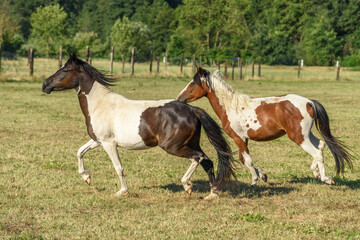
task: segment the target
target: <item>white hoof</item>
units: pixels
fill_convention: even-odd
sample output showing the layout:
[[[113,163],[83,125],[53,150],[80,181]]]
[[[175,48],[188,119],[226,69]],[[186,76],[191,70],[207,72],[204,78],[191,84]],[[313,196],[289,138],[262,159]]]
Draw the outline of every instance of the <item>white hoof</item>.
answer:
[[[323,182],[329,185],[336,185],[336,183],[334,179],[332,178],[330,178],[324,181]]]
[[[210,193],[210,195],[209,195],[203,199],[206,200],[209,201],[207,200],[212,200],[218,198],[218,194],[214,193]]]
[[[113,195],[116,197],[120,197],[125,195],[129,192],[128,191],[127,189],[122,189]]]
[[[184,190],[190,195],[192,191],[192,188],[193,186],[191,181],[187,181],[189,182],[183,183]]]
[[[90,185],[91,178],[90,173],[89,171],[83,171],[85,172],[81,173],[81,175],[84,181],[89,185]]]

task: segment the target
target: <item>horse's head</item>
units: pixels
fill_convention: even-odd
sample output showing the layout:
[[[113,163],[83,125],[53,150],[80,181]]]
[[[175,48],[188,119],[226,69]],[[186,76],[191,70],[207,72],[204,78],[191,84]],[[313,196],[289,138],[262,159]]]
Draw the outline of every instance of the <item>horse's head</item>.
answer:
[[[51,76],[45,80],[42,86],[42,91],[48,94],[52,92],[53,91],[59,91],[67,89],[71,89],[75,88],[79,86],[81,69],[79,63],[81,60],[77,58],[76,54],[70,54],[69,52],[69,58],[68,60],[63,67],[62,67],[55,73]]]
[[[197,67],[197,72],[187,86],[181,91],[177,97],[177,100],[184,102],[190,102],[195,101],[195,100],[207,95],[207,92],[210,91],[209,82],[209,80],[210,72],[206,70],[199,67]]]

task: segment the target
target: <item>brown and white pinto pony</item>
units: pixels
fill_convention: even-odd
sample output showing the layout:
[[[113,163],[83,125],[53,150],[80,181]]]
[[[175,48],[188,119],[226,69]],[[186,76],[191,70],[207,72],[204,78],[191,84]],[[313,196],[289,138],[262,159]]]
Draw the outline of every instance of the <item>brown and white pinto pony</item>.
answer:
[[[128,187],[126,183],[123,168],[117,150],[117,146],[129,149],[146,149],[152,147],[159,146],[169,154],[190,159],[192,162],[189,168],[181,180],[185,190],[190,195],[193,187],[190,178],[200,163],[208,175],[211,189],[211,194],[205,198],[209,199],[217,196],[217,187],[233,175],[233,161],[231,149],[222,135],[222,130],[212,118],[203,110],[178,101],[170,100],[147,101],[141,100],[130,100],[121,95],[111,91],[107,86],[112,85],[114,79],[108,77],[88,64],[77,58],[75,54],[69,54],[70,58],[63,67],[43,82],[42,91],[48,94],[54,91],[59,91],[67,89],[76,89],[81,109],[85,117],[88,133],[91,139],[77,151],[79,172],[85,181],[90,185],[90,173],[84,168],[83,154],[101,144],[110,157],[121,182],[121,188],[115,195],[120,196],[128,192]],[[219,159],[216,180],[214,174],[213,163],[202,150],[199,144],[202,124],[211,144],[215,147]]]
[[[188,103],[200,98],[206,96],[214,110],[220,119],[224,130],[235,142],[239,149],[239,155],[240,161],[246,165],[250,170],[252,175],[252,185],[255,186],[259,178],[267,182],[267,175],[254,167],[253,162],[248,149],[248,139],[259,141],[269,141],[287,134],[289,138],[302,148],[313,157],[311,168],[315,177],[320,180],[328,184],[335,184],[335,181],[330,177],[326,176],[323,156],[324,142],[315,137],[311,131],[314,120],[316,126],[332,153],[335,159],[337,174],[344,169],[344,161],[352,168],[351,156],[347,148],[331,134],[329,126],[329,121],[327,113],[322,105],[317,100],[310,100],[304,97],[292,94],[277,97],[253,98],[236,92],[222,80],[220,72],[217,71],[212,74],[208,71],[198,67],[198,71],[190,82],[178,95],[177,100]]]

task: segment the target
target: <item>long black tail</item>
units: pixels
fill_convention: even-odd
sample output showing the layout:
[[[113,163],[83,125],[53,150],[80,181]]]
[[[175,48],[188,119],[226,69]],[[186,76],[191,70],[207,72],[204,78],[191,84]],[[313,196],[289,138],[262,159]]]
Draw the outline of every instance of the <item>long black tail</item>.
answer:
[[[315,125],[317,129],[320,133],[333,155],[335,160],[337,176],[340,172],[344,173],[344,163],[345,161],[348,165],[351,170],[353,166],[351,159],[354,157],[350,154],[350,150],[344,143],[337,139],[331,134],[328,115],[325,109],[319,102],[315,100],[311,100],[312,102],[311,104],[314,111],[314,115]]]
[[[235,161],[232,156],[232,152],[230,147],[227,142],[223,136],[222,131],[219,125],[203,110],[199,108],[195,108],[194,112],[202,124],[210,142],[213,145],[217,152],[218,157],[218,161],[217,176],[214,184],[219,186],[230,179],[232,175],[236,180],[236,176],[234,172],[235,167],[234,166]]]

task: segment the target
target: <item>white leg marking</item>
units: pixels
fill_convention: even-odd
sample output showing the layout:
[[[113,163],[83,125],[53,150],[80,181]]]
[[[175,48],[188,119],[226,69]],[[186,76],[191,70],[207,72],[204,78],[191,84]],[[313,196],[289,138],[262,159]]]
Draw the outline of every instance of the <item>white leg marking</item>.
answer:
[[[252,159],[250,155],[248,153],[244,152],[243,151],[242,155],[245,162],[245,164],[249,169],[252,175],[252,186],[256,186],[256,184],[258,180],[259,176],[258,173],[259,173],[258,169],[254,168]]]
[[[189,194],[191,194],[192,188],[192,184],[190,180],[191,177],[194,172],[199,165],[201,161],[203,159],[200,159],[200,161],[197,161],[193,159],[190,159],[192,162],[189,168],[185,174],[182,178],[181,181],[184,187],[185,191]]]
[[[313,157],[313,162],[311,166],[311,170],[312,170],[315,177],[324,182],[328,183],[332,178],[328,176],[326,176],[325,168],[323,154],[323,150],[325,146],[324,142],[315,137],[311,132],[310,132],[309,136],[304,136],[304,141],[301,145],[301,147]]]
[[[90,184],[90,172],[87,171],[84,166],[83,157],[86,152],[90,150],[99,146],[99,145],[100,144],[92,139],[85,144],[81,147],[79,149],[77,153],[78,163],[78,169],[79,173],[85,181],[89,184]]]
[[[103,146],[105,150],[109,156],[119,177],[121,185],[121,189],[114,195],[119,196],[121,196],[128,192],[128,188],[125,178],[123,168],[119,155],[118,156],[117,145],[114,143],[102,143]]]

